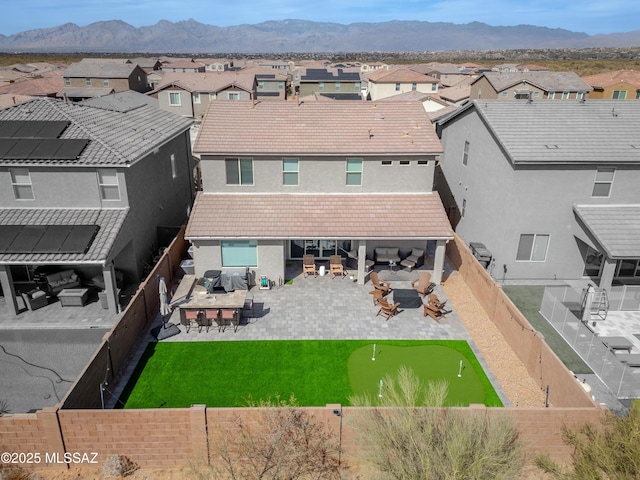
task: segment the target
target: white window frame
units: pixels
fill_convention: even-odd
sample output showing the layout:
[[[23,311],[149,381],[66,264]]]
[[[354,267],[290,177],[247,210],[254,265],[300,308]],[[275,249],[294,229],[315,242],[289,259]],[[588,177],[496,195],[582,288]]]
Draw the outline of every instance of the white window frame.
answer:
[[[257,240],[222,240],[220,244],[221,257],[222,267],[258,267],[258,258]],[[231,251],[240,249],[244,250],[245,254],[251,256],[250,261],[241,262],[235,261],[229,261],[229,254],[225,254],[225,249],[229,249]],[[236,257],[233,254],[232,257]]]
[[[468,164],[469,152],[470,144],[468,140],[465,140],[463,148],[463,152],[462,163],[465,166],[469,165]]]
[[[86,86],[91,86],[92,84],[92,79],[89,77],[85,77],[85,82]]]
[[[10,170],[11,180],[15,198],[17,200],[34,200],[35,198],[33,188],[33,184],[31,179],[29,170],[26,168],[11,168]],[[24,179],[27,181],[20,181]],[[27,193],[28,191],[28,195],[24,195]]]
[[[200,104],[201,102],[200,92],[193,92],[193,100],[194,104]]]
[[[550,242],[550,234],[521,234],[516,255],[516,262],[537,262],[539,263],[546,262],[546,258]],[[528,258],[519,258],[522,243],[525,237],[533,237],[533,241],[531,243],[531,248],[528,254]],[[544,251],[542,257],[540,255],[541,251],[540,250],[543,245],[544,247]]]
[[[363,159],[358,157],[352,157],[346,159],[345,167],[346,175],[346,186],[362,186],[363,168]],[[358,178],[358,183],[350,183],[349,178]],[[356,166],[359,164],[360,168],[356,170],[350,169],[350,165]]]
[[[299,186],[299,159],[291,157],[286,157],[282,159],[283,185],[284,186]],[[296,165],[295,166],[295,170],[285,168],[287,163],[292,166]],[[286,178],[295,179],[295,183],[287,183]]]
[[[411,161],[409,160],[399,160],[399,165],[402,166],[409,166],[411,165]]]
[[[431,84],[432,86],[431,90],[433,91],[437,91],[437,83],[433,83]]]
[[[249,157],[226,157],[225,160],[225,177],[226,185],[250,186],[254,185],[254,178],[253,159]],[[237,172],[238,182],[230,182],[229,169],[229,165],[233,164],[234,160],[236,166]],[[246,162],[250,162],[251,169],[250,180],[246,178],[243,179],[243,171],[242,167],[244,162],[245,167],[248,163]]]
[[[216,100],[217,96],[216,92],[210,92],[209,94],[209,98],[210,102],[212,100]]]
[[[240,93],[238,92],[227,92],[228,96],[228,100],[233,101],[239,101],[240,99]]]
[[[181,105],[181,95],[179,91],[170,91],[169,93],[168,91],[168,96],[169,106],[180,107]],[[176,97],[177,99],[177,103],[173,102]]]
[[[319,83],[318,81],[318,87],[319,91],[323,91],[324,89],[324,82],[320,81]]]
[[[71,79],[68,77],[64,77],[64,80],[65,86],[70,86],[71,84]]]
[[[609,198],[611,194],[612,189],[616,171],[615,167],[598,167],[596,173],[591,197],[596,198]],[[596,187],[604,185],[608,185],[607,195],[596,195]]]
[[[623,100],[625,100],[627,95],[627,90],[613,90],[612,95],[612,99]]]
[[[570,92],[564,91],[562,94],[562,99],[565,100],[569,99],[570,95]]]
[[[381,163],[382,166],[391,166],[393,165],[393,161],[391,160],[382,160]]]
[[[396,83],[395,86],[395,91],[400,91],[401,89],[401,85],[400,83]]]
[[[263,80],[259,80],[258,83],[258,90],[264,90],[264,88],[265,84]]]
[[[414,82],[412,84],[412,91],[416,91],[417,89],[417,84],[418,83]]]
[[[97,179],[100,193],[100,197],[102,201],[119,201],[121,200],[119,184],[118,173],[115,169],[97,169]],[[107,198],[106,191],[117,192],[117,198]],[[104,180],[108,180],[110,179],[115,179],[115,182],[110,183]]]
[[[108,87],[109,85],[109,79],[107,78],[103,78],[103,86]]]
[[[551,91],[548,94],[548,99],[550,100],[554,100],[555,98],[555,92]]]
[[[339,82],[335,82],[335,91],[340,91],[341,89],[341,83]]]

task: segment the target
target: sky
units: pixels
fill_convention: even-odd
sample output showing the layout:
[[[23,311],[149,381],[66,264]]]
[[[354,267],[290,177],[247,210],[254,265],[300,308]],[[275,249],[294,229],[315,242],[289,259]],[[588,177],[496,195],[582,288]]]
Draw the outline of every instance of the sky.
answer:
[[[235,0],[230,4],[208,0],[19,0],[2,0],[2,14],[0,18],[0,33],[7,36],[27,30],[55,27],[70,22],[84,27],[96,21],[121,20],[136,27],[153,25],[162,19],[175,22],[192,18],[201,23],[223,27],[244,24],[254,24],[270,20],[297,19],[345,24],[364,22],[374,23],[395,20],[412,20],[461,24],[477,21],[494,26],[514,26],[522,24],[559,28],[590,34],[624,32],[640,30],[640,17],[637,13],[637,0],[584,0],[580,3],[573,0],[371,0],[362,3],[351,0],[325,0],[321,2],[305,0]]]

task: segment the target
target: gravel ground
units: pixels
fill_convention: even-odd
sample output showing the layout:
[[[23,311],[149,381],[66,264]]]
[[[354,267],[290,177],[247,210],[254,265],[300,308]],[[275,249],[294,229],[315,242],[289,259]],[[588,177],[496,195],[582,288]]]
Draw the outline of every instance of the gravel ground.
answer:
[[[446,280],[443,286],[447,296],[450,300],[462,322],[478,347],[487,363],[514,407],[540,407],[545,405],[545,395],[543,391],[529,374],[522,363],[477,301],[461,276],[457,272],[453,272]]]

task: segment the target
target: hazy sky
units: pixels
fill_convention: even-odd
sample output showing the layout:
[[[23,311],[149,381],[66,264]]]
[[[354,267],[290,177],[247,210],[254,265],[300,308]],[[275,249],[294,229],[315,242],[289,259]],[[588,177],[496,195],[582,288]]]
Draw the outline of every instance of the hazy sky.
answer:
[[[298,1],[284,0],[237,0],[227,3],[205,0],[81,0],[2,0],[2,13],[0,19],[0,34],[8,35],[27,30],[53,27],[69,22],[84,26],[97,21],[122,20],[136,27],[152,25],[163,19],[175,22],[192,18],[202,23],[219,26],[260,23],[269,20],[299,19],[346,24],[361,22],[381,22],[393,20],[416,20],[432,22],[448,22],[460,24],[478,21],[494,26],[512,26],[523,24],[560,28],[591,34],[640,30],[640,17],[637,13],[637,0],[585,0],[581,2],[565,0],[487,0],[483,2],[478,0],[370,0],[366,2],[356,2],[352,0]]]

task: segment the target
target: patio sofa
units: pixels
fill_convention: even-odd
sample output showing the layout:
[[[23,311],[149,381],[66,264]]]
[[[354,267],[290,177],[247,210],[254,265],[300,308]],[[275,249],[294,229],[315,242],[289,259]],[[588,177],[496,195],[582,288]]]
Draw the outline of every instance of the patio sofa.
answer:
[[[374,251],[375,256],[374,260],[376,264],[386,264],[388,265],[390,261],[396,262],[396,264],[400,263],[401,259],[399,255],[399,248],[395,247],[376,247]]]
[[[35,289],[28,292],[22,293],[21,295],[25,304],[29,311],[33,311],[45,306],[48,305],[48,300],[45,292],[39,289]]]
[[[48,286],[48,291],[49,295],[56,295],[64,289],[77,288],[81,286],[80,279],[73,269],[68,269],[46,275],[46,282]]]

